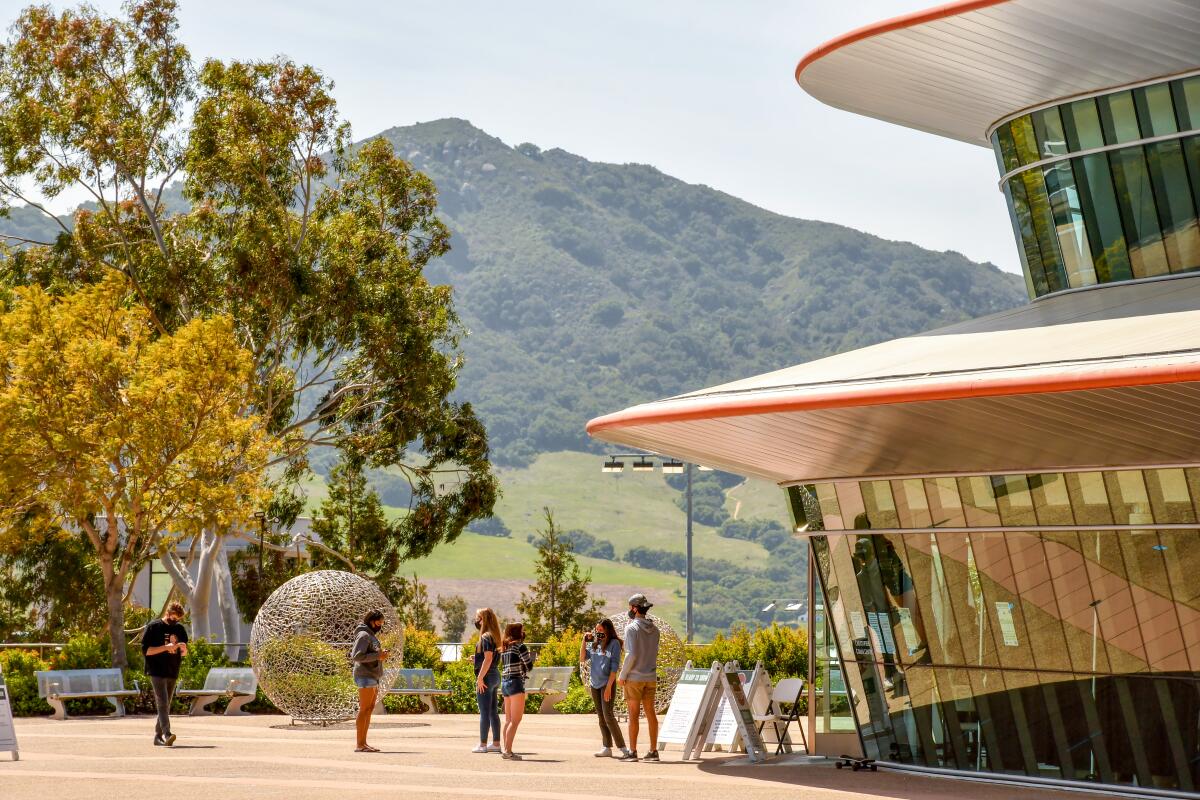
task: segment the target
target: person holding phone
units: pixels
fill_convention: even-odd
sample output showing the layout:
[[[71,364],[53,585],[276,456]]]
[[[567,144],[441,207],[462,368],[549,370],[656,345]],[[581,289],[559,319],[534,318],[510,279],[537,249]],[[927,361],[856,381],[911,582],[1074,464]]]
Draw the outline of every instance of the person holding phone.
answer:
[[[357,738],[355,752],[375,753],[380,751],[367,743],[367,734],[383,676],[383,664],[391,654],[381,646],[378,635],[382,629],[385,617],[381,610],[373,610],[366,614],[363,621],[356,629],[351,651],[354,683],[358,688],[359,701],[356,719],[356,732]]]
[[[151,680],[157,713],[154,741],[155,746],[173,746],[177,737],[172,733],[169,715],[182,660],[187,654],[188,633],[180,622],[185,614],[181,603],[171,602],[161,618],[153,621],[146,626],[142,639],[142,651],[145,659],[146,671]]]
[[[614,741],[623,754],[629,753],[614,711],[614,697],[616,680],[621,664],[623,645],[611,620],[606,618],[598,622],[593,630],[584,635],[579,657],[581,663],[589,663],[589,688],[597,714],[602,738],[602,748],[593,755],[597,757],[611,757]]]

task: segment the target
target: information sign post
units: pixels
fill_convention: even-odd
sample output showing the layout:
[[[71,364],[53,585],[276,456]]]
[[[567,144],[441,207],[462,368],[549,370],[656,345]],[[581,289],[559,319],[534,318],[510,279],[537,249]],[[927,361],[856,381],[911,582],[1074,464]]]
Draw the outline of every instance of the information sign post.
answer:
[[[14,727],[10,700],[4,679],[2,668],[0,668],[0,751],[9,751],[13,761],[19,761],[19,751]]]
[[[722,690],[734,713],[734,718],[748,757],[754,763],[761,763],[768,758],[765,744],[753,720],[753,713],[744,690],[741,675],[734,667],[723,670]]]

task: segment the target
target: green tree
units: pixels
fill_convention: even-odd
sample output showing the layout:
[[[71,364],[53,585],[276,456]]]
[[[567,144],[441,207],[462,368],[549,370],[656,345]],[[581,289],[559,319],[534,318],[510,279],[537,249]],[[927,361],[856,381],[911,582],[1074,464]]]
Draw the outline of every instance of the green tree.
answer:
[[[77,632],[99,632],[105,629],[106,620],[103,578],[94,551],[88,542],[55,526],[39,525],[36,515],[14,520],[10,535],[0,540],[0,641],[60,641]]]
[[[445,597],[438,595],[436,605],[442,619],[442,633],[446,640],[452,642],[461,642],[467,623],[467,604],[465,598],[459,595],[452,595]]]
[[[331,470],[327,496],[313,518],[312,529],[325,549],[313,549],[311,556],[314,567],[320,569],[343,569],[347,566],[384,587],[395,574],[401,562],[401,545],[384,513],[378,494],[368,484],[361,462],[344,458]]]
[[[497,490],[484,429],[469,404],[450,401],[462,363],[459,345],[464,332],[453,307],[450,287],[430,284],[424,269],[449,249],[449,233],[438,217],[435,185],[379,140],[351,149],[349,127],[340,119],[329,81],[315,69],[288,61],[207,61],[197,69],[179,39],[175,0],[129,0],[120,19],[83,6],[56,14],[42,5],[21,12],[0,50],[0,206],[26,202],[28,186],[51,198],[69,189],[85,192],[90,202],[68,222],[46,214],[58,230],[54,240],[26,240],[0,264],[0,285],[37,284],[54,288],[99,282],[109,268],[125,274],[156,335],[166,336],[205,316],[225,315],[232,319],[236,345],[249,353],[255,379],[246,385],[238,408],[245,419],[261,419],[284,444],[270,462],[278,481],[292,485],[304,475],[311,446],[336,446],[372,467],[395,466],[413,486],[411,512],[390,529],[405,557],[422,557],[492,510]],[[166,540],[152,539],[179,589],[204,610],[214,582],[229,583],[222,540],[230,529],[210,526],[198,533],[197,570],[189,571]],[[450,491],[438,491],[446,469],[460,475]]]
[[[538,556],[535,563],[536,583],[529,585],[529,594],[523,593],[516,609],[524,618],[527,638],[544,641],[566,628],[582,629],[593,624],[604,605],[604,601],[590,596],[591,571],[581,572],[570,542],[562,538],[549,508],[544,508],[546,526],[537,542]]]
[[[385,593],[396,609],[398,618],[406,625],[431,634],[435,632],[433,617],[433,610],[426,585],[414,574],[410,580],[400,575],[391,577],[382,587]]]
[[[171,334],[155,336],[149,312],[133,300],[133,284],[122,274],[109,270],[102,281],[55,298],[36,286],[17,289],[0,315],[0,539],[18,547],[37,547],[41,537],[21,538],[54,527],[87,543],[94,553],[102,580],[114,667],[127,667],[124,627],[125,595],[130,582],[151,555],[155,543],[198,534],[205,529],[243,527],[263,498],[261,475],[276,443],[259,416],[242,414],[241,402],[254,378],[250,354],[238,345],[231,318],[194,319]]]

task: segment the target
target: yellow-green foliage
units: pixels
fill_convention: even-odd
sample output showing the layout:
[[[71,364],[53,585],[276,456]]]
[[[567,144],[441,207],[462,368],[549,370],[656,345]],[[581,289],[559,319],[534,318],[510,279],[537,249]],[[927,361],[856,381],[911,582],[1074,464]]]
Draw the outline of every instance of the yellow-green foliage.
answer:
[[[545,644],[537,651],[536,666],[570,666],[577,667],[579,663],[579,653],[583,632],[569,628],[554,636],[549,638]]]
[[[808,647],[806,631],[774,624],[770,627],[758,629],[752,632],[742,626],[737,627],[727,636],[718,634],[710,644],[691,648],[689,657],[695,665],[708,666],[714,661],[726,662],[736,660],[745,668],[751,668],[760,660],[774,681],[784,677],[807,677]]]
[[[413,668],[438,669],[441,664],[441,654],[437,646],[438,638],[435,633],[419,629],[409,624],[405,630],[403,664],[404,668]]]
[[[31,716],[51,713],[51,707],[38,696],[35,672],[50,669],[50,665],[33,651],[14,649],[0,649],[0,670],[3,674],[8,693],[12,711],[15,716]]]

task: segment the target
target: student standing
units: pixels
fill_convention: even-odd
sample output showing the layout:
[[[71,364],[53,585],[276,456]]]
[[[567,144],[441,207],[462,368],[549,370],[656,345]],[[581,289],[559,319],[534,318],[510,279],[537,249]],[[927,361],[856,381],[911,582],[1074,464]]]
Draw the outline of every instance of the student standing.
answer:
[[[580,662],[589,662],[589,687],[598,718],[602,739],[602,748],[593,755],[597,757],[611,757],[613,742],[626,755],[629,751],[614,712],[614,696],[616,679],[620,668],[623,644],[610,620],[606,618],[597,623],[593,631],[585,634],[580,651]]]
[[[389,651],[383,649],[377,637],[383,626],[384,616],[383,611],[376,610],[366,613],[363,622],[356,629],[351,651],[351,660],[353,664],[353,679],[358,689],[359,703],[356,718],[356,743],[355,752],[380,752],[367,743],[368,730],[383,676],[383,663],[389,656]]]
[[[643,594],[635,594],[629,598],[629,616],[631,620],[625,631],[625,643],[627,654],[619,674],[618,679],[623,689],[629,712],[629,750],[619,760],[633,762],[638,761],[637,744],[639,729],[639,711],[645,711],[650,742],[650,749],[642,760],[656,762],[660,761],[657,749],[658,724],[654,704],[657,678],[656,667],[660,637],[659,629],[646,616],[652,605]]]
[[[501,636],[497,617],[490,608],[477,609],[474,624],[481,633],[474,652],[474,666],[476,679],[477,701],[480,714],[480,744],[471,752],[478,753],[502,753],[497,694],[501,681],[499,668]],[[492,745],[487,740],[489,729],[492,737]]]
[[[526,696],[525,687],[525,679],[533,662],[533,656],[524,643],[523,625],[519,623],[511,623],[506,626],[503,639],[502,660],[502,679],[501,690],[503,697],[505,717],[503,738],[504,748],[502,758],[509,760],[521,760],[521,756],[513,752],[513,744],[517,730],[523,716]]]
[[[184,615],[183,606],[177,602],[171,602],[161,618],[148,624],[142,637],[142,651],[145,658],[146,671],[151,680],[157,713],[154,742],[155,746],[172,746],[177,738],[171,731],[169,715],[182,660],[187,654],[188,633],[180,623]]]

